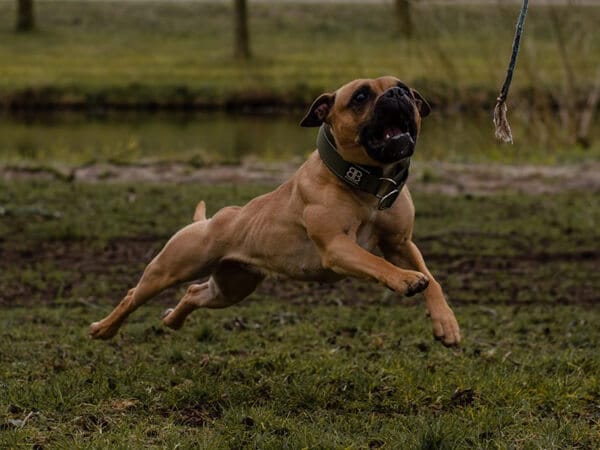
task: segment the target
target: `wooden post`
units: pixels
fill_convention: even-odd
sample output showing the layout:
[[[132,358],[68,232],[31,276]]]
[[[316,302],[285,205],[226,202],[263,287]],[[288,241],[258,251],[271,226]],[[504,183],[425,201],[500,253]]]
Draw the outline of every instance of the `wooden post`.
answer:
[[[411,38],[413,35],[414,29],[412,17],[411,4],[413,0],[395,0],[395,11],[397,26],[397,30],[400,35],[406,38]]]
[[[17,0],[17,15],[16,32],[25,32],[33,30],[35,26],[34,13],[34,7],[33,0]]]
[[[235,44],[235,56],[246,60],[250,58],[250,51],[248,25],[247,0],[234,0],[234,22]]]

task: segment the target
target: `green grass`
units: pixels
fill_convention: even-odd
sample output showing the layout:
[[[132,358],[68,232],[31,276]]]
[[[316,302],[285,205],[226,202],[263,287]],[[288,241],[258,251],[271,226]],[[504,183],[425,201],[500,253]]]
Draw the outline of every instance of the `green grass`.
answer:
[[[449,350],[433,341],[421,298],[401,299],[381,287],[362,282],[341,283],[335,289],[312,283],[269,282],[243,304],[219,311],[199,310],[192,315],[183,330],[175,333],[160,326],[160,311],[182,294],[177,288],[136,312],[114,340],[100,343],[86,338],[87,324],[105,315],[128,287],[134,284],[144,265],[175,230],[189,221],[196,200],[206,198],[210,214],[227,203],[241,204],[269,188],[257,186],[82,184],[53,181],[2,182],[0,191],[0,448],[77,448],[377,448],[432,449],[447,448],[594,449],[600,429],[600,368],[597,294],[600,290],[597,274],[600,210],[595,193],[568,192],[551,196],[501,194],[484,197],[414,193],[417,217],[416,238],[431,268],[445,288],[463,330],[464,344],[460,350]]]
[[[457,310],[467,340],[460,351],[451,351],[433,342],[421,307],[371,305],[368,309],[328,305],[290,305],[270,298],[255,298],[245,305],[222,311],[197,311],[185,330],[174,334],[159,327],[157,307],[148,307],[136,315],[120,337],[109,343],[90,342],[84,334],[88,323],[109,309],[74,307],[4,309],[0,323],[2,395],[0,399],[0,446],[7,448],[36,445],[46,448],[255,448],[547,448],[593,448],[598,436],[599,371],[597,311],[567,306],[518,308],[469,306]],[[27,423],[20,422],[32,412]]]
[[[73,183],[43,180],[0,183],[0,205],[3,209],[0,224],[0,236],[11,246],[28,246],[31,242],[56,242],[93,241],[102,245],[111,240],[121,238],[168,238],[178,229],[189,223],[197,202],[201,199],[206,200],[209,216],[228,204],[243,204],[259,194],[269,191],[271,187],[252,184],[221,184],[213,185],[181,184]],[[454,196],[413,192],[417,213],[418,226],[415,232],[417,238],[432,240],[431,245],[437,245],[435,239],[448,238],[449,247],[444,248],[444,252],[490,254],[513,254],[522,250],[539,249],[543,251],[576,251],[592,248],[597,238],[600,213],[595,192],[568,192],[552,195],[528,195],[506,192],[491,196],[466,194]],[[9,238],[17,233],[26,238],[18,241]],[[480,244],[479,239],[488,239],[485,245]],[[474,235],[478,240],[468,241]],[[501,242],[502,238],[513,243]]]
[[[405,41],[395,34],[391,5],[381,4],[320,5],[263,3],[250,5],[250,26],[254,58],[248,64],[235,60],[232,55],[232,19],[231,2],[106,2],[36,1],[39,30],[29,35],[13,33],[15,1],[5,1],[0,4],[0,66],[0,97],[4,103],[35,103],[139,105],[183,104],[231,106],[236,103],[294,105],[305,104],[323,90],[331,90],[350,79],[395,74],[423,89],[434,102],[461,106],[492,102],[501,84],[508,61],[518,7],[514,5],[455,6],[419,5],[415,7],[416,37]],[[550,96],[556,100],[569,94],[564,91],[564,65],[561,59],[557,36],[562,33],[578,96],[584,96],[593,84],[600,48],[594,32],[600,17],[600,8],[593,6],[549,7],[537,5],[530,9],[515,86],[525,96],[522,101],[535,107],[544,106]],[[552,10],[560,20],[558,29],[550,19]]]

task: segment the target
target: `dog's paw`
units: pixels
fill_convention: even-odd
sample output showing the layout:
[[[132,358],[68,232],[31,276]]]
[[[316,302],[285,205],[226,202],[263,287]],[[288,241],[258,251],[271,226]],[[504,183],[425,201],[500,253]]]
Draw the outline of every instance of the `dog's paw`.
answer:
[[[117,326],[110,327],[105,324],[104,321],[102,321],[91,323],[88,334],[91,338],[96,339],[100,339],[105,340],[109,339],[113,337],[117,334],[119,327]]]
[[[436,340],[441,341],[443,345],[450,347],[451,346],[458,346],[461,340],[460,329],[457,321],[453,312],[448,306],[438,311],[432,311],[430,314],[432,322],[433,333]]]
[[[398,283],[398,287],[393,290],[397,291],[397,292],[406,296],[412,296],[426,289],[429,283],[429,278],[425,275],[419,272],[415,271],[410,271],[406,270],[408,271],[403,271],[402,277],[400,278]]]
[[[164,325],[174,330],[178,330],[182,327],[184,322],[184,318],[179,318],[174,314],[175,308],[169,308],[164,311],[161,315],[162,321]]]

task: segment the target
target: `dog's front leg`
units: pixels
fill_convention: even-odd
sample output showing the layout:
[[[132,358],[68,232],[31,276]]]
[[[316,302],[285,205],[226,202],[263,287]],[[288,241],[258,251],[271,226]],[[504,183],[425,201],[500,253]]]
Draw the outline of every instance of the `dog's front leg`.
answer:
[[[309,235],[319,250],[323,267],[342,275],[373,279],[385,285],[398,293],[410,296],[426,288],[429,280],[425,274],[412,270],[402,269],[360,247],[352,237],[341,227],[329,218],[326,224],[322,220],[327,214],[318,213],[315,220],[311,220],[311,215],[305,215],[305,221]]]
[[[425,274],[429,279],[429,284],[423,293],[425,298],[427,311],[432,321],[433,331],[435,337],[446,345],[450,346],[459,344],[461,339],[459,326],[452,310],[448,305],[440,285],[428,270],[421,253],[415,244],[409,240],[399,239],[399,242],[389,242],[382,243],[381,248],[387,260],[400,267],[409,267],[417,270]]]

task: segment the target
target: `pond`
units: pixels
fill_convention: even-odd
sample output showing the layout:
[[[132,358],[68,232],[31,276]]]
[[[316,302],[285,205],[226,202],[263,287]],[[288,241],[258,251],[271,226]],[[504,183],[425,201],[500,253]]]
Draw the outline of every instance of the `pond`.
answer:
[[[115,113],[104,115],[89,115],[78,113],[51,114],[38,116],[34,119],[5,116],[0,117],[0,165],[40,166],[57,165],[72,167],[105,162],[124,164],[171,161],[183,162],[198,166],[213,164],[236,164],[249,159],[268,161],[302,161],[315,147],[316,129],[301,128],[298,124],[302,116],[300,111],[294,114],[280,115],[234,115],[223,113],[196,113],[192,114],[170,113]],[[415,156],[415,160],[478,163],[543,164],[555,164],[596,160],[600,157],[599,126],[593,126],[592,147],[587,149],[571,144],[556,119],[517,112],[510,114],[516,143],[512,145],[501,145],[495,141],[491,119],[487,113],[463,115],[459,114],[434,114],[424,120],[420,142]]]

